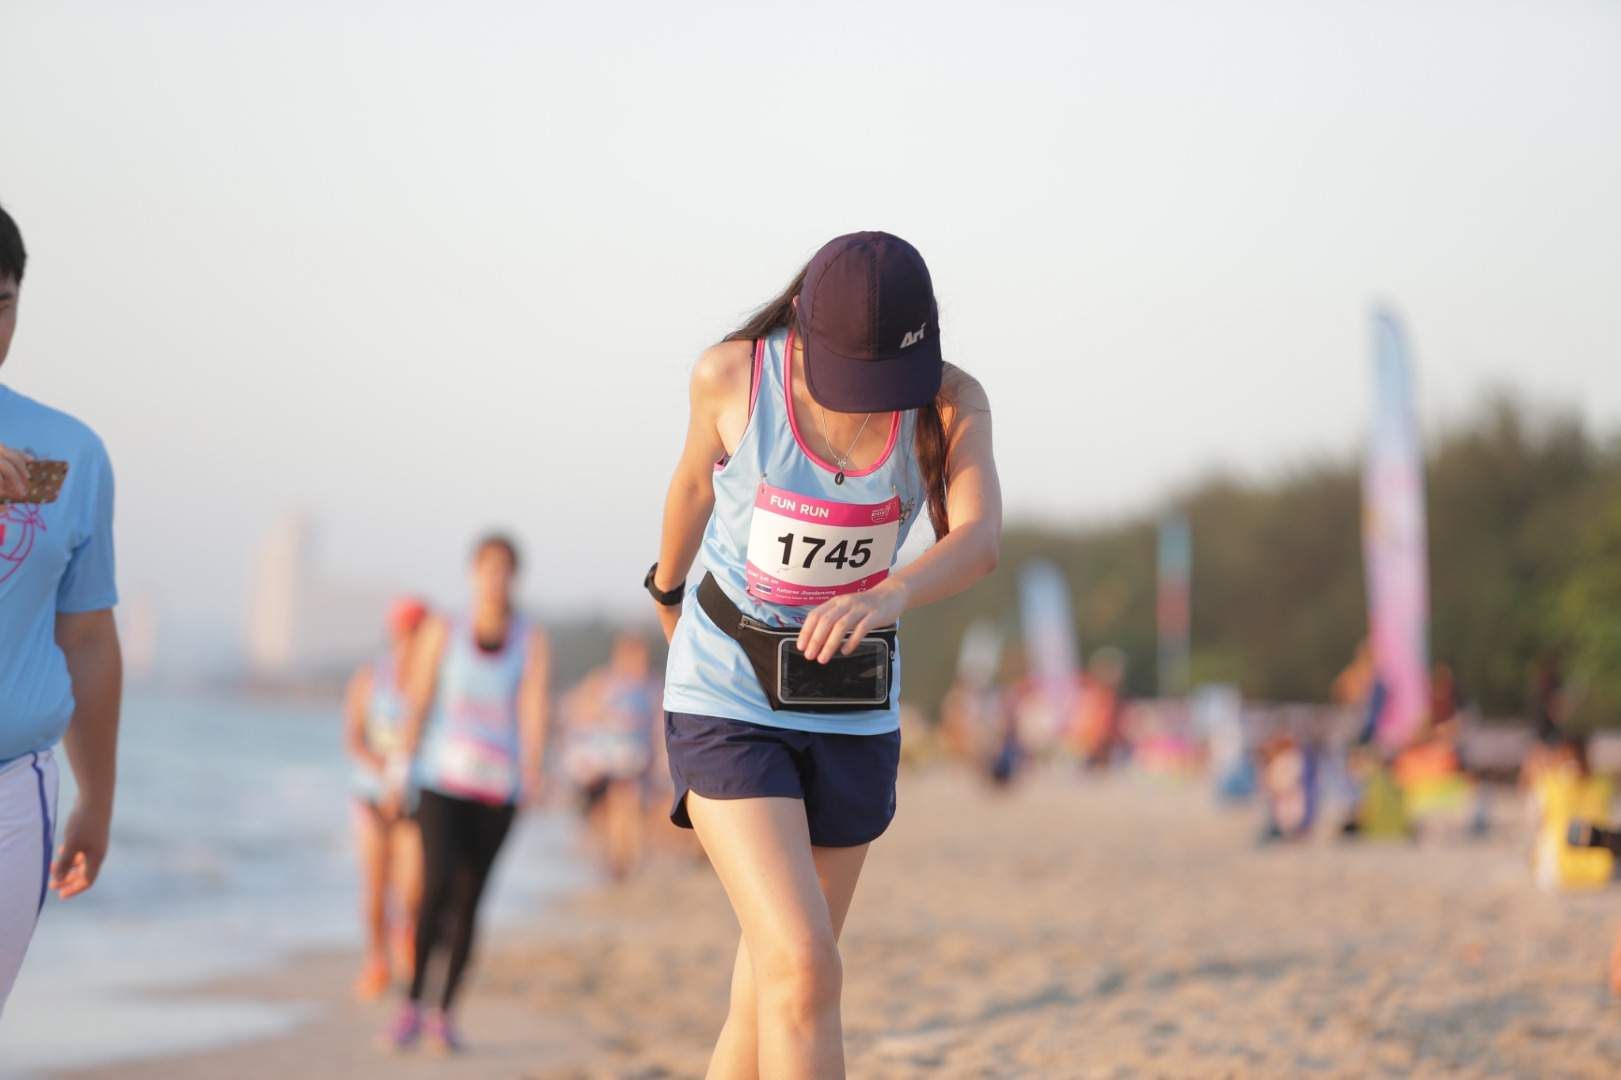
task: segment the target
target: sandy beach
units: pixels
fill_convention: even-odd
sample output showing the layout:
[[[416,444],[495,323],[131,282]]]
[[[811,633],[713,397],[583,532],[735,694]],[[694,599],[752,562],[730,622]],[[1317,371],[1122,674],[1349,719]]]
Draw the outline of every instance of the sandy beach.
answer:
[[[850,1075],[869,1078],[956,1077],[1613,1077],[1621,1074],[1621,1012],[1603,989],[1603,962],[1621,913],[1621,893],[1550,897],[1531,887],[1524,833],[1507,798],[1496,807],[1504,826],[1491,839],[1446,845],[1256,847],[1254,812],[1218,812],[1202,790],[1165,789],[1121,778],[1099,783],[1037,778],[1005,796],[946,769],[904,776],[898,822],[874,848],[845,935],[845,1014]],[[707,865],[664,860],[627,886],[596,888],[539,914],[531,931],[487,942],[463,1010],[470,1051],[455,1060],[379,1056],[369,1042],[388,1010],[347,1001],[353,956],[310,956],[276,974],[218,986],[215,993],[307,1004],[311,1020],[287,1038],[167,1059],[60,1075],[88,1080],[429,1077],[514,1080],[647,1080],[701,1076],[723,1012],[736,927]]]

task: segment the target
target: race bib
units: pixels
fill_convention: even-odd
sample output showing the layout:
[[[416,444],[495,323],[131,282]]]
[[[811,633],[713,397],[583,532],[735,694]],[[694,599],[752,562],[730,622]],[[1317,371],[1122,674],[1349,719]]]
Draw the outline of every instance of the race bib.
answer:
[[[438,781],[454,793],[489,802],[507,802],[513,797],[517,786],[516,767],[512,755],[507,751],[466,735],[452,733],[440,747],[438,762]]]
[[[799,606],[816,605],[838,595],[867,591],[888,576],[898,540],[902,505],[897,497],[878,504],[839,503],[800,495],[761,483],[751,521],[746,567],[749,594],[763,602]]]

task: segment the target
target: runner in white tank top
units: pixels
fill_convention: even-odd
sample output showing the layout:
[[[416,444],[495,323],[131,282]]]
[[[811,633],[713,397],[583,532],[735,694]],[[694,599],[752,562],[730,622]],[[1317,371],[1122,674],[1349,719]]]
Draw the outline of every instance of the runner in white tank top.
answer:
[[[891,652],[896,624],[905,610],[961,591],[995,566],[1000,534],[1000,495],[992,453],[989,405],[977,381],[943,364],[932,284],[920,254],[902,240],[880,232],[840,237],[822,248],[787,290],[728,340],[704,353],[693,370],[688,436],[666,500],[660,558],[646,579],[672,647],[666,702],[666,740],[677,797],[671,819],[694,826],[742,925],[729,1012],[707,1076],[829,1079],[844,1076],[837,941],[869,843],[892,816],[899,739],[893,723],[898,673]],[[899,532],[926,509],[939,542],[900,571],[891,564]]]

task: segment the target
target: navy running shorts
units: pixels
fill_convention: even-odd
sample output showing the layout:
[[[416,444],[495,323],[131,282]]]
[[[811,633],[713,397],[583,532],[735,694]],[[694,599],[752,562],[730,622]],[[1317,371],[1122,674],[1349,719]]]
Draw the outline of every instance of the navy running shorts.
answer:
[[[899,731],[878,735],[825,734],[771,727],[738,720],[665,712],[665,725],[669,764],[675,791],[670,818],[679,827],[692,828],[685,801],[689,790],[712,800],[778,797],[803,799],[813,846],[845,847],[866,844],[884,833],[897,809],[895,792],[901,740]]]

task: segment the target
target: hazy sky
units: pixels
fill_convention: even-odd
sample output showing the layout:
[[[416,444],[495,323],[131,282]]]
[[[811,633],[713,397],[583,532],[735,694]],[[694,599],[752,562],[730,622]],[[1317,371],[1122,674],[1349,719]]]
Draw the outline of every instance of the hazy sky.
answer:
[[[1504,382],[1621,427],[1621,7],[1614,3],[1485,3],[751,4],[33,3],[0,4],[0,198],[22,223],[32,259],[6,384],[76,413],[104,434],[118,471],[122,587],[156,593],[175,622],[235,631],[253,543],[274,516],[298,503],[316,511],[331,572],[458,594],[467,541],[491,523],[515,528],[532,554],[527,591],[545,609],[637,609],[639,578],[655,554],[660,504],[684,424],[684,384],[694,356],[780,287],[821,242],[846,230],[884,228],[914,241],[932,265],[948,356],[983,379],[994,403],[1001,474],[1013,513],[1076,519],[1142,508],[1218,466],[1261,472],[1357,445],[1370,393],[1368,310],[1383,297],[1407,319],[1426,418],[1457,415],[1489,384]]]

